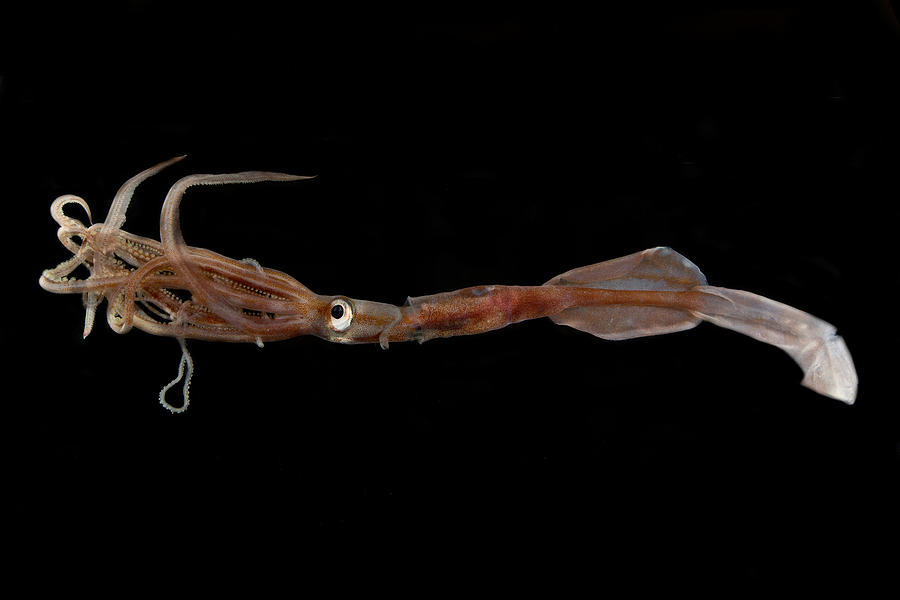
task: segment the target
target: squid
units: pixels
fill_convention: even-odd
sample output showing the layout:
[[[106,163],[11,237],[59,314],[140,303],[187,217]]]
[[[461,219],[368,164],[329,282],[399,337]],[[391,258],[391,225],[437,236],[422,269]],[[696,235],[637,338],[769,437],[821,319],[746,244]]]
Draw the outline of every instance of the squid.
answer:
[[[40,287],[52,293],[81,294],[85,310],[84,337],[91,333],[97,311],[105,299],[107,321],[112,330],[123,335],[133,328],[178,340],[183,353],[176,378],[160,390],[159,402],[175,414],[187,410],[193,362],[185,340],[263,343],[309,335],[344,344],[376,343],[386,350],[391,343],[475,334],[542,317],[610,341],[690,330],[703,320],[783,349],[804,370],[802,384],[820,394],[851,404],[856,398],[858,380],[850,353],[834,326],[800,310],[749,292],[712,286],[696,265],[669,247],[658,247],[565,272],[538,286],[482,285],[409,299],[402,306],[335,295],[318,295],[290,276],[249,259],[237,260],[184,243],[178,210],[185,192],[193,186],[302,180],[310,177],[258,171],[223,174],[198,174],[181,178],[170,189],[161,208],[159,241],[126,232],[123,228],[128,207],[138,184],[185,157],[178,156],[148,169],[128,180],[116,194],[104,222],[93,224],[87,201],[75,195],[60,196],[51,205],[51,216],[59,224],[58,239],[73,256],[40,275]],[[88,218],[87,225],[63,212],[71,203],[82,207]],[[166,392],[183,379],[181,403],[168,403]],[[71,275],[82,266],[90,275],[84,279]]]

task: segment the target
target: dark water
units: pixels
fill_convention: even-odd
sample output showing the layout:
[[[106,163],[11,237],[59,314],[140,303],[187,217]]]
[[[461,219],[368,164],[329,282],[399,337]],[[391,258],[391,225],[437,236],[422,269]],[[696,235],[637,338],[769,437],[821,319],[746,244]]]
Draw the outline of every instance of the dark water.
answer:
[[[153,563],[141,541],[165,541],[170,560],[212,547],[238,561],[271,554],[287,573],[324,537],[372,564],[389,558],[380,576],[398,583],[425,562],[441,578],[474,569],[526,581],[561,561],[570,576],[588,575],[600,590],[607,582],[745,585],[865,578],[890,573],[898,496],[898,413],[895,390],[892,245],[897,221],[900,28],[884,20],[875,1],[838,5],[703,3],[613,11],[592,19],[546,15],[469,24],[382,19],[349,23],[312,17],[299,8],[190,9],[137,1],[93,17],[79,9],[29,10],[5,19],[0,68],[0,133],[7,269],[3,342],[14,358],[6,361],[6,495],[25,555],[53,561],[76,555],[83,539],[132,548],[137,565]],[[191,343],[196,369],[189,412],[171,416],[156,403],[156,393],[177,371],[178,344],[137,331],[117,337],[102,320],[83,342],[79,298],[46,294],[36,285],[40,272],[66,258],[47,208],[63,192],[84,196],[100,221],[120,183],[151,164],[185,152],[189,158],[140,187],[124,229],[156,238],[159,208],[168,186],[183,174],[257,169],[319,175],[316,181],[191,191],[183,207],[187,242],[285,271],[315,291],[388,302],[478,284],[538,284],[565,270],[658,245],[670,245],[700,266],[712,284],[749,290],[799,307],[837,325],[854,355],[861,382],[857,406],[849,407],[801,388],[799,370],[779,351],[711,326],[655,339],[611,343],[541,321],[480,336],[390,347],[342,347],[307,338],[257,347]]]

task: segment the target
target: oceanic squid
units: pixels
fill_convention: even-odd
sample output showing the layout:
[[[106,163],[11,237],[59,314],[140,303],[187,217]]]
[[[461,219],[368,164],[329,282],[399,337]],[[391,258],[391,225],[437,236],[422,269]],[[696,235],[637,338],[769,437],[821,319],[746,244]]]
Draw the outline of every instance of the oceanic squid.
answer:
[[[339,343],[378,343],[385,349],[391,342],[416,341],[486,332],[522,321],[543,317],[605,339],[618,340],[687,330],[706,320],[785,350],[804,370],[803,385],[819,393],[852,404],[856,398],[857,378],[850,354],[832,325],[797,309],[748,292],[711,286],[696,265],[670,248],[660,247],[565,272],[538,286],[481,285],[407,300],[403,306],[314,293],[290,276],[249,259],[236,260],[185,243],[179,223],[179,206],[186,189],[199,185],[301,180],[309,177],[265,172],[186,176],[174,184],[168,193],[161,211],[159,241],[124,232],[125,213],[138,184],[184,157],[175,157],[138,174],[120,188],[103,223],[90,224],[89,205],[79,196],[63,195],[51,203],[51,215],[60,226],[57,237],[74,256],[40,275],[40,286],[53,293],[81,293],[85,309],[84,337],[90,333],[98,306],[106,299],[108,325],[120,334],[135,327],[152,334],[177,338],[183,351],[177,378],[164,387],[158,397],[165,408],[178,413],[188,408],[192,362],[185,339],[263,343],[309,334]],[[183,379],[183,402],[178,407],[165,400],[166,391]],[[63,212],[68,204],[79,204],[87,214],[89,226]],[[91,275],[80,280],[70,275],[82,265]]]

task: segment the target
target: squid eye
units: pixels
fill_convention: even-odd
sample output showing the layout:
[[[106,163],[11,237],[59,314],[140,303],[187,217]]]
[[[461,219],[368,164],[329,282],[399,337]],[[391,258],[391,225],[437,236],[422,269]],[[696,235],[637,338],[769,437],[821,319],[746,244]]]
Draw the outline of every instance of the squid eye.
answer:
[[[338,332],[346,330],[351,324],[353,317],[353,310],[351,304],[346,300],[339,298],[332,301],[329,309],[330,323],[331,328]]]

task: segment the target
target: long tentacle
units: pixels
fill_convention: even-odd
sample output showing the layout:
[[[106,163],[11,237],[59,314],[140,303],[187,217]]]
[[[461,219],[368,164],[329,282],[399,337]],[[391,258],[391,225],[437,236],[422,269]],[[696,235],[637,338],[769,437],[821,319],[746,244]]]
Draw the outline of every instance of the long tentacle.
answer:
[[[100,233],[101,238],[106,238],[114,231],[120,229],[124,225],[126,218],[126,212],[135,191],[139,184],[148,178],[158,173],[165,168],[185,158],[186,155],[181,155],[162,162],[132,177],[121,186],[114,198]]]
[[[182,356],[179,365],[178,373],[176,377],[162,388],[159,394],[159,401],[163,407],[173,413],[180,413],[186,411],[190,403],[189,388],[193,373],[193,361],[191,356],[187,349],[184,337],[177,338],[182,351]],[[165,397],[168,390],[184,378],[184,382],[182,394],[183,398],[183,406],[177,407],[169,403]]]
[[[205,277],[192,259],[189,247],[185,243],[180,225],[180,202],[186,190],[192,186],[259,182],[268,181],[292,181],[311,178],[310,177],[270,172],[253,171],[228,174],[220,174],[214,175],[204,174],[185,177],[174,184],[168,193],[162,209],[160,221],[160,232],[163,251],[184,283],[191,291],[197,302],[201,303],[233,327],[258,336],[266,332],[266,325],[258,323],[244,315],[242,307],[233,305],[226,297],[212,293],[210,281]],[[249,264],[247,270],[256,272]]]

